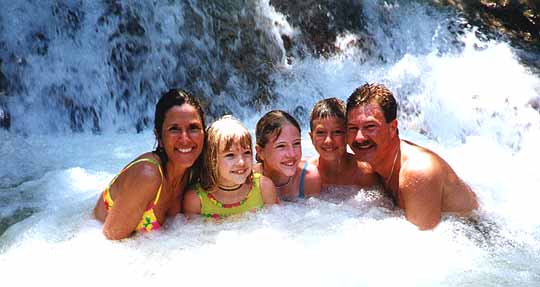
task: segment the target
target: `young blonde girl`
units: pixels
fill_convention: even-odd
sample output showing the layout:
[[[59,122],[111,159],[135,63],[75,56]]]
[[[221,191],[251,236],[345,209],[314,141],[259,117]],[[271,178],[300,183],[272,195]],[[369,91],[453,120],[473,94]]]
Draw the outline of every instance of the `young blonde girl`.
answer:
[[[250,133],[239,121],[230,116],[225,116],[212,124],[207,130],[207,136],[204,154],[204,161],[201,178],[201,184],[195,186],[186,192],[183,204],[184,213],[189,217],[197,214],[212,218],[224,218],[228,216],[256,210],[268,205],[278,203],[278,197],[272,181],[258,173],[253,173],[252,142]]]

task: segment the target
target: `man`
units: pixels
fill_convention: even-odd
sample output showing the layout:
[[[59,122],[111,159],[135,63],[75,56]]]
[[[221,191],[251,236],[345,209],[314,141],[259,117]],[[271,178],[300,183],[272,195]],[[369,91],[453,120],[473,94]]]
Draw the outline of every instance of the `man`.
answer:
[[[447,162],[432,151],[405,140],[401,140],[398,133],[397,110],[397,104],[392,94],[385,86],[377,84],[366,84],[354,91],[347,101],[347,142],[355,154],[357,160],[368,162],[381,178],[385,188],[393,197],[397,206],[404,209],[406,218],[423,230],[434,228],[440,221],[442,213],[451,213],[461,216],[467,216],[478,207],[476,196],[472,190],[460,179]]]

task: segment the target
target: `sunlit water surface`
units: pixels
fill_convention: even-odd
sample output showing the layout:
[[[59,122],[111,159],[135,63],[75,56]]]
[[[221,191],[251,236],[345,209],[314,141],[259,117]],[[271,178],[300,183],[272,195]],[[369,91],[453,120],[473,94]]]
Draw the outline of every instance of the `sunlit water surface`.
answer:
[[[2,206],[2,210],[26,207],[36,210],[33,215],[8,229],[0,239],[0,266],[4,279],[27,283],[54,282],[60,284],[70,284],[82,281],[87,284],[133,283],[139,285],[146,283],[180,281],[209,286],[234,280],[241,286],[286,284],[361,286],[404,284],[408,286],[497,286],[506,285],[533,286],[540,281],[539,225],[538,212],[532,205],[536,197],[533,186],[539,179],[511,167],[503,171],[505,165],[530,166],[530,160],[498,149],[495,154],[474,142],[446,148],[424,139],[448,159],[475,189],[483,203],[479,225],[448,217],[433,231],[421,232],[403,218],[403,214],[386,209],[377,198],[375,191],[332,189],[321,199],[310,199],[304,202],[287,203],[241,218],[217,224],[201,220],[187,221],[181,214],[167,222],[161,231],[115,242],[105,240],[101,232],[101,224],[92,218],[92,209],[101,190],[124,164],[154,144],[152,133],[143,134],[79,135],[68,137],[17,139],[21,142],[12,153],[33,156],[26,172],[40,175],[7,189],[12,196],[21,196],[20,200],[4,199],[10,206]],[[313,149],[305,139],[303,143],[306,155],[313,155]],[[490,157],[490,162],[484,162],[482,157]]]

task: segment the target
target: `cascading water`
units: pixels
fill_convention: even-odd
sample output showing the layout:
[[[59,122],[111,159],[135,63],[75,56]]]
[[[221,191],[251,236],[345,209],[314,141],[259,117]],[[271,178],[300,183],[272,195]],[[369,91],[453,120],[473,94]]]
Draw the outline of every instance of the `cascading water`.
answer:
[[[43,133],[73,131],[141,130],[149,126],[153,116],[153,107],[160,93],[168,87],[181,86],[203,97],[210,115],[225,111],[240,114],[247,113],[237,106],[254,105],[250,102],[263,97],[267,88],[262,86],[270,70],[267,66],[280,63],[283,50],[270,31],[271,21],[255,23],[255,19],[264,19],[260,5],[252,1],[237,1],[228,4],[211,1],[156,2],[108,1],[101,3],[81,1],[42,2],[22,1],[2,1],[1,42],[2,71],[7,80],[5,91],[0,103],[10,112],[11,130],[24,133]],[[40,116],[28,117],[28,113]]]
[[[204,286],[220,284],[250,285],[381,286],[396,284],[407,286],[537,286],[540,282],[540,215],[537,207],[540,176],[536,170],[540,155],[536,149],[540,144],[540,77],[518,58],[519,52],[503,41],[487,38],[454,11],[415,1],[353,1],[346,14],[357,17],[347,22],[333,1],[322,1],[328,6],[287,6],[286,1],[236,1],[225,5],[218,1],[55,1],[0,1],[0,115],[9,113],[9,130],[0,130],[0,155],[3,161],[0,171],[0,268],[5,282],[73,284],[193,283]],[[154,141],[151,131],[153,106],[161,90],[178,85],[201,94],[211,117],[230,111],[253,129],[257,119],[271,107],[289,110],[306,125],[310,108],[319,99],[333,96],[346,99],[355,88],[366,82],[382,82],[394,92],[400,104],[400,135],[439,152],[477,193],[482,204],[480,224],[471,224],[449,216],[434,231],[420,232],[400,214],[374,204],[369,191],[340,201],[315,199],[274,207],[238,220],[216,224],[196,220],[188,222],[181,214],[168,222],[162,231],[117,242],[106,241],[101,233],[101,224],[91,218],[92,209],[101,190],[118,170],[137,155],[152,148]],[[338,36],[323,39],[310,37],[321,22]],[[304,130],[304,157],[314,156],[314,151]],[[332,27],[326,22],[312,19],[325,19],[343,26]],[[309,18],[313,26],[301,26]]]

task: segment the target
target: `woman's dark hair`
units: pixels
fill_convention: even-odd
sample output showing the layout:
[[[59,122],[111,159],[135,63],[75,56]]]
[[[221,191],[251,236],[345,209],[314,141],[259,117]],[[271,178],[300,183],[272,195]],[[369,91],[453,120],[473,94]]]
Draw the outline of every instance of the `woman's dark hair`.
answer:
[[[282,126],[286,124],[291,124],[298,129],[301,134],[301,129],[299,124],[296,119],[286,112],[281,110],[272,110],[259,119],[256,125],[256,143],[259,147],[264,148],[271,138],[276,138],[280,135]],[[262,162],[257,154],[255,159],[259,162]]]
[[[157,147],[153,152],[158,155],[161,161],[164,174],[166,177],[166,165],[168,158],[166,153],[159,143],[162,138],[162,127],[165,120],[165,116],[168,110],[175,106],[180,106],[184,104],[188,104],[194,107],[197,111],[202,123],[203,130],[206,130],[205,124],[204,113],[198,100],[190,93],[181,89],[172,89],[162,94],[162,95],[155,107],[154,128],[157,142]],[[191,168],[188,184],[191,184],[199,182],[202,163],[202,151],[201,153]]]

